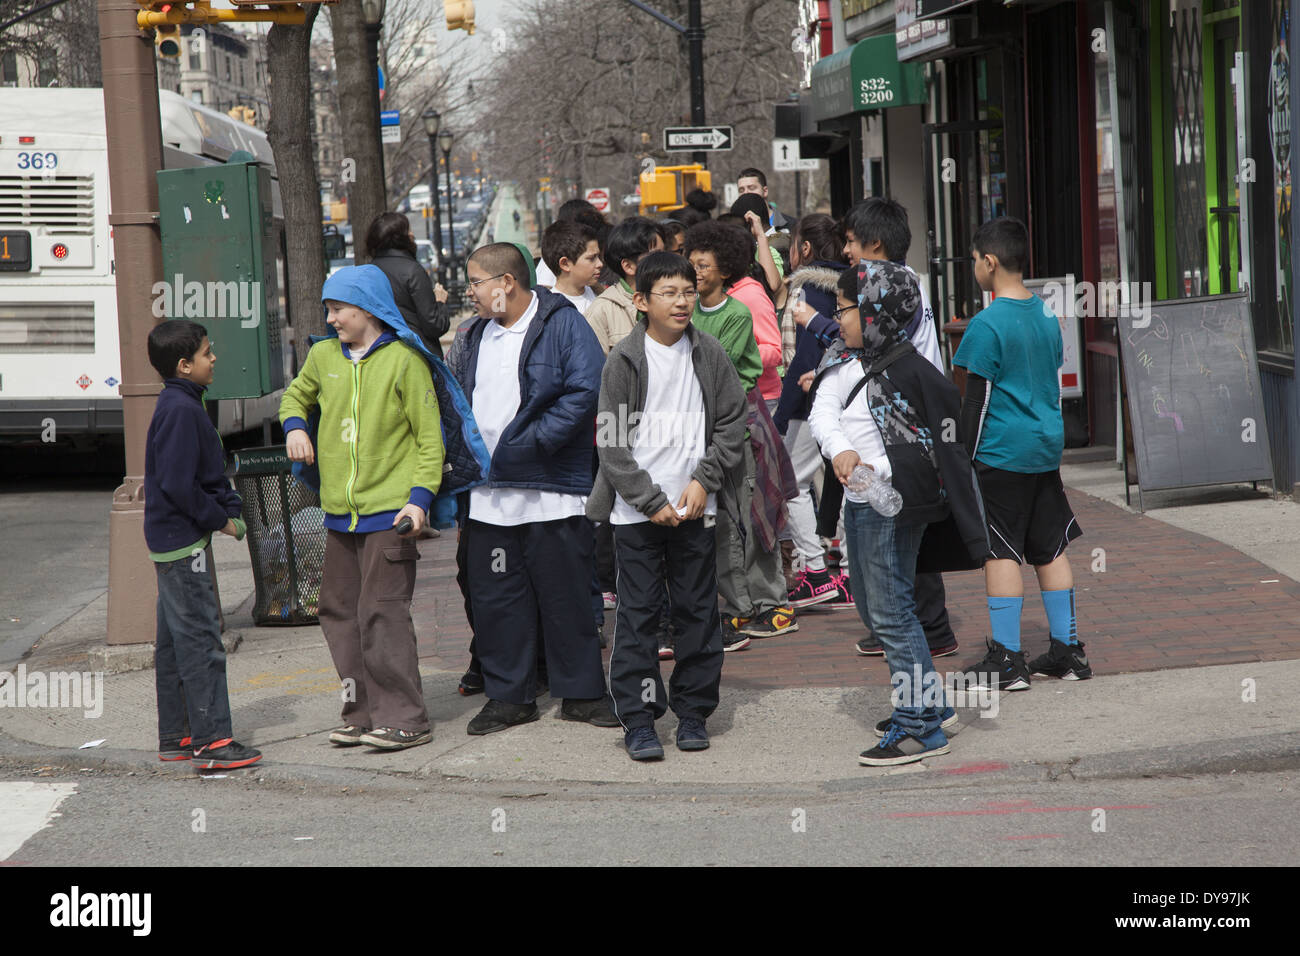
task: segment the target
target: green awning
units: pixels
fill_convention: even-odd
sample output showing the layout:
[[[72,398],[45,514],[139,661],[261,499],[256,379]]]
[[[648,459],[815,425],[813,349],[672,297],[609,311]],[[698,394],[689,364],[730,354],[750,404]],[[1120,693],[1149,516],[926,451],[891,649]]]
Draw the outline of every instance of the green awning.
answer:
[[[819,121],[860,111],[923,104],[928,100],[921,63],[898,62],[895,35],[891,33],[870,37],[817,62],[812,69],[812,119]]]

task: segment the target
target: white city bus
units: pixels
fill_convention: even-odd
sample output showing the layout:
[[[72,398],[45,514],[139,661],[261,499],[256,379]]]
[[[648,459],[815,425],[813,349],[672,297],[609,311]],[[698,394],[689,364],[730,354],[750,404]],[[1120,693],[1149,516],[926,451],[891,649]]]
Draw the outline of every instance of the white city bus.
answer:
[[[58,433],[85,441],[122,435],[121,376],[103,97],[101,89],[11,88],[0,91],[0,439],[11,441],[40,437],[47,418],[56,421]],[[222,163],[239,149],[271,168],[281,313],[287,325],[282,217],[271,149],[264,132],[167,91],[159,91],[165,168],[177,168]],[[276,417],[281,391],[261,398],[217,402],[217,428],[226,435],[261,427]],[[292,333],[282,328],[286,382],[292,378]]]

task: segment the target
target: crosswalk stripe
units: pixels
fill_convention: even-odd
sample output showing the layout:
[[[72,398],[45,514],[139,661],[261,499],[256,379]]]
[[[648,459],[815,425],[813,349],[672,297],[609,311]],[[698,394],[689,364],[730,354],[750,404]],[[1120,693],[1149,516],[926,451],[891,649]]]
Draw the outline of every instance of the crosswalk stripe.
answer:
[[[22,781],[10,783],[0,783],[0,861],[8,859],[32,836],[53,822],[58,806],[70,795],[76,792],[76,784]]]

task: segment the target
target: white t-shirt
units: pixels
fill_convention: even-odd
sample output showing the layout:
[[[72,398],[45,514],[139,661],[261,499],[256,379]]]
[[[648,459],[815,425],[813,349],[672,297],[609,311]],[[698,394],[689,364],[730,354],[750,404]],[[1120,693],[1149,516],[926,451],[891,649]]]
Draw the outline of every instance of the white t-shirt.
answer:
[[[672,347],[659,344],[647,335],[645,341],[648,381],[645,407],[637,424],[632,453],[638,465],[667,496],[669,504],[675,507],[705,452],[705,416],[702,390],[694,371],[689,340],[684,334]],[[619,525],[647,522],[649,518],[616,494],[609,523]],[[716,494],[709,493],[705,513],[716,515]]]
[[[519,363],[526,332],[538,309],[538,298],[534,293],[527,312],[508,330],[495,320],[489,321],[483,333],[477,360],[475,385],[472,397],[472,409],[481,435],[490,454],[494,453],[503,432],[518,413],[521,400],[519,384]],[[562,519],[584,513],[586,497],[576,494],[520,488],[479,486],[470,490],[469,518],[500,527]]]
[[[539,258],[535,266],[535,273],[536,277],[535,284],[552,290],[556,280],[556,277],[544,260]]]
[[[916,280],[921,294],[923,319],[914,337],[910,340],[917,352],[942,373],[944,373],[943,361],[938,342],[933,311],[923,284],[915,271],[910,267],[906,267]]]
[[[844,451],[856,451],[863,463],[871,465],[884,480],[893,476],[879,429],[869,410],[866,387],[860,389],[850,408],[844,408],[845,399],[864,375],[860,363],[849,360],[828,371],[818,386],[808,421],[813,436],[825,457],[832,460]]]
[[[589,286],[584,288],[582,294],[578,296],[573,296],[566,293],[558,293],[563,295],[577,308],[579,312],[585,316],[588,308],[596,299],[596,294]]]

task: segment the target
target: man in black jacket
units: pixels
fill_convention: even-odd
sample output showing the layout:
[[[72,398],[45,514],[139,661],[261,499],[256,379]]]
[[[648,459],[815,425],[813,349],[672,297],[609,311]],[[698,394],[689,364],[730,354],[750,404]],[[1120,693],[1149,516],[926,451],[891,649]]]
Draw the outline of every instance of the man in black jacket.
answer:
[[[906,268],[890,262],[865,261],[841,274],[837,315],[846,347],[843,359],[820,373],[809,425],[824,455],[831,460],[837,477],[850,491],[845,514],[852,586],[865,622],[884,646],[894,688],[894,714],[876,726],[881,742],[860,756],[863,765],[887,767],[949,752],[944,729],[956,724],[956,712],[946,704],[942,679],[935,673],[923,630],[916,614],[913,583],[919,558],[925,557],[932,571],[976,566],[989,547],[970,464],[958,435],[959,396],[955,387],[913,348],[904,331],[921,300],[916,280]],[[890,483],[902,498],[901,510],[888,517],[866,503],[853,500],[853,490],[863,477],[860,466],[866,469],[869,481]],[[948,549],[935,566],[922,539],[943,540]],[[931,537],[929,530],[949,533]]]

